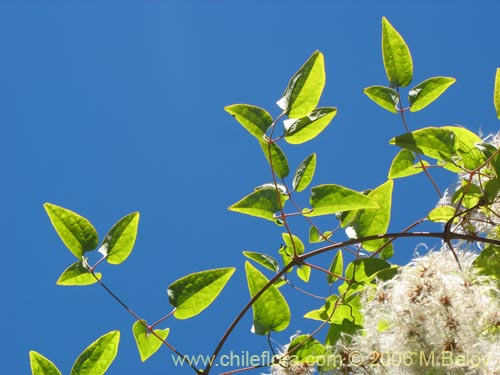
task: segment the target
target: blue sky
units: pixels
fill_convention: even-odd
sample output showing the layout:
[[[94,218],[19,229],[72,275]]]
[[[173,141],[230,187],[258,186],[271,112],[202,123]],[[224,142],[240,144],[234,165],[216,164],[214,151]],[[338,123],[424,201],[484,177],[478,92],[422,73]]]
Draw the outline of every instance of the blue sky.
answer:
[[[133,211],[141,211],[139,236],[132,256],[120,266],[103,266],[104,281],[142,316],[152,322],[170,311],[165,289],[173,280],[192,272],[216,267],[237,266],[237,272],[218,301],[198,317],[185,321],[167,320],[172,344],[186,354],[210,353],[230,321],[248,299],[241,250],[276,253],[281,241],[281,229],[271,223],[227,211],[228,206],[270,179],[269,169],[256,142],[222,109],[228,104],[247,103],[267,108],[274,115],[279,114],[276,103],[291,76],[315,49],[325,54],[327,82],[320,105],[338,107],[339,113],[327,130],[311,144],[285,148],[292,168],[314,150],[319,154],[315,184],[335,183],[361,190],[383,184],[396,149],[387,140],[404,131],[398,117],[379,108],[361,93],[365,86],[387,83],[380,52],[381,17],[386,16],[408,42],[414,59],[414,84],[436,75],[457,77],[457,83],[434,104],[408,118],[410,127],[459,124],[487,134],[498,130],[492,99],[494,73],[500,62],[497,27],[500,4],[486,1],[421,2],[273,1],[10,1],[0,1],[0,105],[3,214],[0,219],[3,236],[2,308],[3,350],[0,373],[29,373],[28,350],[36,350],[53,360],[66,374],[80,351],[99,336],[115,328],[123,331],[119,355],[107,374],[191,374],[190,369],[173,368],[169,350],[163,349],[145,364],[141,364],[131,332],[132,318],[98,286],[79,288],[55,286],[58,276],[74,260],[53,230],[41,204],[48,201],[71,209],[90,219],[102,237],[117,219]],[[435,206],[436,194],[422,175],[396,182],[392,230],[400,230]],[[267,349],[265,338],[250,335],[251,318],[249,314],[228,342],[223,354],[247,349],[257,354]],[[276,341],[286,343],[290,334],[315,327],[299,317],[318,304],[291,291],[286,292],[295,315],[288,330],[275,336]],[[395,262],[406,262],[413,254],[415,243],[401,242],[396,248]],[[455,181],[451,173],[435,176],[443,189]],[[300,221],[291,221],[299,235],[308,228]],[[321,223],[334,226],[334,220]]]

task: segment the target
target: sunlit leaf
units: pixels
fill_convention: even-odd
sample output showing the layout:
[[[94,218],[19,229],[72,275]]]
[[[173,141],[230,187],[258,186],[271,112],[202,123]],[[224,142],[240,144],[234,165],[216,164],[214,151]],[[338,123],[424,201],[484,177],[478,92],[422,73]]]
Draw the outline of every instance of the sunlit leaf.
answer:
[[[71,265],[63,272],[59,278],[56,283],[57,285],[72,286],[82,286],[89,285],[93,284],[97,282],[96,278],[93,276],[83,264],[82,261],[77,261]],[[100,273],[95,273],[95,275],[98,279],[102,278]]]
[[[228,208],[229,210],[270,220],[274,222],[275,221],[274,214],[279,211],[284,204],[286,199],[282,193],[277,193],[274,188],[262,188],[248,195]]]
[[[372,86],[364,89],[364,93],[372,100],[383,108],[393,113],[398,113],[399,96],[397,92],[393,89],[388,87],[382,86]]]
[[[482,198],[482,192],[480,187],[470,182],[470,184],[463,180],[463,186],[455,192],[452,197],[452,201],[455,205],[460,201],[463,206],[468,209],[475,207],[479,203]]]
[[[300,336],[295,336],[291,343],[289,344],[288,351],[293,353],[293,360],[297,363],[306,363],[309,365],[313,365],[317,362],[322,360],[325,354],[325,348],[319,341],[308,335],[298,335]]]
[[[273,123],[273,119],[267,111],[259,107],[245,104],[235,104],[223,108],[229,113],[252,135],[261,142],[267,130]]]
[[[430,211],[428,215],[428,219],[431,221],[436,222],[443,222],[445,223],[449,221],[455,215],[456,211],[455,207],[449,206],[439,206]]]
[[[327,299],[322,307],[318,309],[310,311],[304,315],[304,318],[321,321],[326,321],[332,323],[338,323],[343,322],[345,318],[350,321],[354,321],[358,324],[362,324],[361,304],[359,295],[352,295],[340,300],[337,295],[330,295]]]
[[[299,119],[290,119],[285,121],[285,140],[291,144],[301,144],[313,139],[321,133],[326,128],[337,113],[337,109],[332,107],[327,107],[325,108],[317,108],[305,116]]]
[[[446,77],[432,77],[422,82],[409,91],[410,111],[415,112],[420,110],[424,108],[430,104],[434,101],[446,91],[450,86],[456,82],[456,78]]]
[[[433,127],[428,127],[408,133],[403,134],[391,139],[390,143],[409,150],[440,160],[451,160],[456,153],[459,146],[457,138],[453,131],[441,128]]]
[[[282,237],[285,244],[287,246],[291,249],[293,249],[295,254],[300,255],[304,253],[305,248],[302,241],[298,237],[294,235],[289,236],[291,235],[288,233],[282,233]]]
[[[387,18],[383,17],[382,22],[382,51],[385,70],[391,87],[406,87],[411,83],[413,76],[413,65],[410,51],[405,41],[395,28],[390,24]]]
[[[297,272],[297,276],[303,281],[307,283],[309,280],[311,272],[311,270],[310,266],[306,265],[302,265],[295,271]]]
[[[282,245],[278,251],[278,252],[282,257],[283,262],[285,266],[286,266],[292,262],[293,258],[293,250],[291,247]],[[291,272],[291,268],[290,270],[287,272]]]
[[[488,180],[485,185],[484,188],[484,197],[486,201],[486,203],[493,203],[496,199],[497,198],[500,191],[500,180],[497,176],[496,178]]]
[[[94,250],[98,244],[98,236],[96,230],[88,220],[74,212],[59,206],[49,203],[45,203],[44,207],[53,226],[61,239],[70,251],[80,260],[84,252]]]
[[[500,68],[497,68],[495,77],[494,92],[494,104],[496,112],[497,118],[500,119]]]
[[[338,340],[342,338],[346,340],[346,344],[350,342],[351,338],[355,336],[355,334],[363,328],[360,324],[355,324],[349,319],[345,319],[339,323],[335,323],[331,324],[325,341],[325,345],[335,346]]]
[[[289,173],[289,168],[286,156],[280,147],[275,143],[269,144],[265,142],[260,142],[261,148],[269,163],[272,164],[273,169],[278,177],[282,178],[286,177]]]
[[[313,211],[309,213],[304,213],[305,216],[317,216],[365,208],[377,208],[378,204],[363,194],[341,186],[332,184],[314,186],[311,190],[311,194],[310,203],[313,209]]]
[[[61,375],[61,373],[54,363],[47,358],[35,351],[30,351],[29,353],[31,370],[33,375]]]
[[[343,256],[342,251],[340,248],[333,259],[329,269],[330,274],[327,274],[327,282],[330,284],[334,283],[338,278],[337,275],[338,276],[342,276],[343,268]]]
[[[353,227],[357,235],[357,239],[373,235],[386,233],[390,221],[393,184],[393,180],[389,180],[367,194],[367,197],[377,204],[379,208],[371,209],[363,209],[355,211],[351,211],[343,220],[343,226],[349,225]],[[387,240],[385,239],[366,241],[362,243],[363,248],[369,251],[377,251]]]
[[[287,328],[290,322],[291,316],[288,304],[278,289],[274,285],[270,285],[268,289],[262,293],[252,306],[253,310],[253,323],[252,332],[261,335],[265,335],[272,331],[281,331]],[[267,278],[249,262],[245,262],[246,275],[250,294],[252,298],[257,295],[268,282]]]
[[[134,212],[119,220],[110,230],[105,237],[101,247],[107,254],[107,261],[111,264],[119,264],[126,260],[126,259],[130,254],[134,246],[137,234],[140,213]]]
[[[71,375],[101,375],[105,373],[114,360],[116,356],[120,339],[120,331],[111,331],[96,340],[81,353],[75,362],[71,370]]]
[[[491,244],[487,244],[485,247],[473,262],[474,267],[478,270],[480,274],[489,276],[496,279],[500,279],[500,247],[496,245]]]
[[[292,181],[292,188],[298,192],[302,191],[309,185],[313,178],[316,166],[316,153],[313,153],[304,159],[298,167]]]
[[[455,158],[454,160],[456,164],[462,166],[467,169],[472,170],[482,165],[486,160],[485,156],[478,147],[478,146],[482,141],[478,135],[465,128],[456,126],[443,126],[441,129],[452,131],[455,135],[458,142],[458,147],[456,152],[460,159]]]
[[[316,227],[312,226],[311,225],[309,232],[309,242],[312,243],[316,243],[320,242],[325,241],[330,238],[333,233],[330,231],[326,231],[322,233],[319,233]]]
[[[243,251],[243,255],[248,258],[265,267],[270,270],[275,272],[279,271],[279,265],[277,261],[272,257],[266,254],[257,252]]]
[[[132,327],[133,334],[135,339],[142,363],[150,357],[155,353],[156,353],[163,343],[159,338],[149,332],[141,321],[136,321]],[[169,328],[165,329],[156,329],[152,331],[165,341],[169,333]]]
[[[382,250],[380,253],[380,258],[384,260],[387,260],[393,257],[394,253],[394,247],[392,243],[388,243],[384,245]]]
[[[406,177],[408,176],[417,174],[423,171],[423,169],[420,162],[416,162],[416,158],[413,152],[406,149],[402,149],[394,158],[389,171],[388,178],[390,179]],[[424,160],[422,161],[425,167],[430,164]]]
[[[227,283],[235,271],[235,268],[219,268],[190,274],[177,280],[168,287],[167,292],[170,304],[176,308],[174,315],[177,319],[186,319],[195,316],[204,310],[215,300]]]
[[[352,262],[346,267],[345,273],[345,277],[350,280],[363,284],[370,283],[377,277],[384,279],[391,278],[394,274],[395,271],[387,261],[377,258],[362,258],[364,259],[359,259]],[[384,274],[380,273],[383,271],[391,271]],[[339,288],[339,292],[343,292],[340,287]]]
[[[325,84],[324,56],[320,51],[315,51],[298,71],[294,75],[291,79],[282,97],[277,103],[280,108],[287,114],[289,118],[301,118],[309,114],[316,107],[318,103]]]

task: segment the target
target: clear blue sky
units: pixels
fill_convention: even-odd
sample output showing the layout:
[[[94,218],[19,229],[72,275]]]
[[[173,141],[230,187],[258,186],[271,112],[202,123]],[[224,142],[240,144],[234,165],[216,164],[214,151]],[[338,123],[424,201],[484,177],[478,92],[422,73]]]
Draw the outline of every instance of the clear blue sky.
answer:
[[[415,67],[414,84],[436,75],[454,76],[458,81],[442,98],[423,111],[409,116],[410,127],[458,124],[488,133],[499,129],[492,102],[494,72],[500,64],[498,41],[499,4],[493,1],[378,2],[320,1],[5,1],[0,1],[0,155],[2,170],[2,244],[3,262],[0,317],[3,324],[1,374],[29,374],[28,350],[34,349],[52,359],[66,375],[79,352],[97,337],[115,328],[123,331],[119,355],[107,374],[191,374],[190,369],[173,369],[169,350],[163,349],[145,364],[141,364],[131,333],[132,318],[99,287],[58,287],[54,282],[73,259],[54,232],[41,205],[47,201],[70,208],[91,219],[102,237],[115,221],[133,210],[141,213],[139,236],[132,256],[121,266],[103,266],[104,281],[142,316],[152,322],[170,311],[165,288],[174,280],[193,271],[235,265],[239,269],[218,301],[200,316],[187,321],[167,320],[172,344],[187,354],[210,353],[227,325],[248,299],[241,250],[275,253],[281,243],[281,229],[267,222],[227,211],[228,206],[270,179],[267,165],[255,141],[223,110],[223,106],[239,102],[259,105],[278,115],[275,104],[291,76],[316,48],[325,53],[327,80],[321,105],[338,107],[339,112],[329,128],[311,144],[285,148],[293,168],[310,152],[318,151],[318,167],[314,184],[335,183],[358,189],[372,188],[384,182],[391,160],[398,150],[387,142],[392,136],[404,132],[398,117],[382,110],[366,98],[361,89],[372,84],[387,84],[380,52],[381,17],[385,15],[402,34],[411,48]],[[436,194],[422,175],[396,182],[392,230],[399,230],[426,213],[436,202]],[[267,348],[265,338],[250,335],[251,319],[247,316],[222,352],[249,350],[259,353]],[[318,304],[287,291],[295,315],[288,330],[274,337],[284,344],[292,333],[316,327],[299,317]],[[401,242],[396,248],[395,262],[407,262],[416,244]],[[436,176],[443,189],[455,181],[449,173]],[[306,228],[301,221],[291,222],[300,234]]]

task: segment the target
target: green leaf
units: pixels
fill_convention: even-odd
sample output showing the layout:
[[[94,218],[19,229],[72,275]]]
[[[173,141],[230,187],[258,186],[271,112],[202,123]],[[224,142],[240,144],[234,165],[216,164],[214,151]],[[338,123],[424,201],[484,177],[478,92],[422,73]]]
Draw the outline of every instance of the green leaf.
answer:
[[[106,252],[108,264],[119,264],[126,260],[130,254],[134,246],[137,234],[140,213],[134,212],[129,214],[118,221],[110,230],[107,234],[101,246],[100,251]]]
[[[337,276],[342,276],[343,268],[343,254],[341,249],[339,249],[332,261],[329,270],[329,272],[333,273],[331,274],[327,274],[327,281],[329,284],[333,284],[338,278],[332,274],[339,275]]]
[[[81,286],[90,285],[96,283],[97,281],[94,277],[83,264],[82,261],[77,261],[71,265],[63,272],[59,278],[56,283],[57,285],[70,286]],[[101,279],[101,273],[95,273],[95,276],[99,279]]]
[[[494,203],[500,191],[500,179],[497,177],[495,178],[487,181],[484,187],[484,197],[486,201],[486,203]]]
[[[61,375],[61,373],[54,363],[42,355],[35,351],[30,351],[29,353],[31,370],[33,375]]]
[[[297,274],[298,277],[303,281],[307,283],[309,280],[311,272],[311,270],[310,266],[306,265],[300,265],[298,269],[296,270]]]
[[[388,178],[391,179],[400,178],[421,173],[423,170],[420,162],[415,162],[416,158],[413,152],[406,149],[402,149],[394,158],[389,171]],[[430,165],[427,161],[423,160],[423,164],[426,166]]]
[[[324,305],[319,309],[310,311],[304,315],[304,318],[321,321],[327,321],[331,323],[339,323],[344,321],[345,319],[361,324],[363,319],[361,312],[361,304],[359,295],[352,295],[340,301],[337,295],[332,295],[327,298]]]
[[[279,265],[277,261],[272,257],[266,254],[257,252],[243,251],[243,255],[261,265],[274,272],[278,272],[279,270]]]
[[[391,258],[394,254],[394,248],[392,243],[387,243],[389,244],[385,245],[380,253],[380,258],[384,260],[387,260]]]
[[[482,141],[480,137],[466,128],[455,126],[443,126],[441,129],[452,131],[455,135],[458,142],[457,155],[458,153],[459,158],[455,157],[454,160],[455,164],[462,166],[467,169],[473,170],[482,165],[486,160],[485,156],[478,147],[478,146]]]
[[[139,351],[140,357],[142,362],[144,362],[155,353],[159,350],[163,343],[159,338],[147,331],[145,324],[140,321],[136,321],[133,325],[132,329],[135,340]],[[156,329],[152,331],[165,341],[169,333],[169,328],[162,330]]]
[[[304,190],[311,182],[315,172],[316,164],[316,153],[313,153],[304,159],[298,167],[293,178],[292,182],[292,186],[295,191],[299,192]]]
[[[277,103],[280,108],[291,118],[301,118],[309,114],[317,105],[321,96],[325,83],[325,79],[324,58],[322,52],[315,51],[298,71],[294,75],[291,79],[282,97]]]
[[[448,161],[452,159],[459,147],[457,138],[454,132],[450,130],[434,127],[429,127],[403,134],[391,139],[390,143],[411,151],[417,152],[435,159]]]
[[[319,233],[315,226],[311,226],[309,232],[309,242],[312,243],[316,243],[324,241],[330,238],[333,233],[330,231],[325,231],[323,234]]]
[[[259,107],[245,104],[235,104],[223,108],[229,113],[252,135],[260,141],[262,141],[267,130],[273,124],[273,118],[267,111]]]
[[[280,292],[274,285],[270,285],[268,289],[262,293],[252,306],[253,310],[253,323],[252,332],[261,335],[265,335],[272,331],[278,332],[287,328],[290,322],[291,316],[288,304]],[[245,264],[248,287],[252,298],[257,295],[268,282],[268,279],[248,261]]]
[[[394,113],[398,113],[399,96],[397,92],[393,89],[388,87],[382,86],[371,86],[364,89],[363,92],[374,102],[390,112]]]
[[[479,203],[482,198],[482,192],[480,187],[472,183],[468,184],[467,181],[463,181],[463,186],[455,192],[452,198],[452,203],[458,203],[463,195],[462,204],[465,208],[470,209],[474,207]]]
[[[177,319],[186,319],[195,316],[207,308],[216,298],[220,293],[234,272],[236,268],[219,268],[190,274],[177,280],[168,287],[167,292],[170,304],[176,308],[174,315]]]
[[[289,233],[282,233],[282,237],[284,242],[285,242],[285,245],[291,249],[292,249],[293,253],[300,255],[304,253],[305,248],[303,242],[297,236],[288,234]]]
[[[350,338],[356,336],[354,335],[364,327],[358,324],[354,324],[350,319],[346,319],[339,323],[335,323],[331,324],[326,338],[325,344],[330,346],[334,346],[340,338],[344,338],[350,342]]]
[[[415,112],[420,110],[424,108],[430,104],[434,101],[446,91],[450,86],[456,82],[456,78],[446,77],[432,77],[422,82],[409,91],[410,112]]]
[[[310,203],[313,208],[313,211],[308,213],[304,213],[304,215],[309,217],[330,214],[334,214],[340,212],[360,209],[365,208],[378,208],[378,204],[363,194],[341,186],[332,184],[317,185],[311,189],[311,194]]]
[[[408,47],[401,35],[397,31],[384,16],[382,19],[382,51],[385,70],[391,87],[406,87],[411,83],[413,76],[413,67],[412,58]]]
[[[279,146],[275,143],[271,143],[269,144],[265,142],[260,142],[260,146],[270,165],[272,165],[273,169],[278,177],[285,178],[289,173],[289,168],[286,156]]]
[[[454,217],[456,210],[454,207],[450,206],[439,206],[430,211],[427,217],[430,221],[437,222],[441,222],[445,223],[449,221],[452,217]]]
[[[282,257],[283,262],[285,266],[292,262],[293,258],[293,250],[291,247],[282,245],[278,251],[278,252]],[[291,272],[292,268],[291,270],[290,268],[288,272]]]
[[[84,252],[92,250],[96,248],[98,244],[98,236],[96,230],[88,220],[74,212],[59,206],[49,203],[45,203],[44,207],[54,228],[63,242],[72,253],[80,260]]]
[[[480,274],[488,276],[498,280],[500,277],[500,247],[496,245],[487,244],[484,249],[477,257],[474,261],[473,264]]]
[[[500,68],[497,68],[495,77],[494,92],[494,104],[496,111],[497,118],[500,119]]]
[[[359,259],[352,262],[347,266],[345,273],[347,279],[355,281],[357,283],[371,283],[376,276],[380,276],[380,271],[386,271],[392,269],[390,263],[384,260],[377,258],[362,258],[364,259]],[[388,278],[392,277],[392,272],[388,274]]]
[[[333,107],[327,107],[323,108],[317,108],[304,117],[297,119],[289,119],[284,122],[285,128],[285,140],[291,144],[301,144],[313,139],[321,133],[326,128],[337,113],[337,109]]]
[[[393,180],[389,180],[367,194],[368,197],[380,207],[373,209],[363,209],[355,211],[351,211],[344,219],[342,226],[349,225],[353,227],[356,233],[358,238],[368,237],[368,236],[386,233],[390,221],[393,184]],[[366,241],[362,243],[363,248],[369,251],[377,251],[388,239],[381,239],[379,240]]]
[[[312,337],[308,335],[300,335],[294,337],[288,348],[288,350],[292,355],[294,362],[306,363],[309,365],[313,365],[317,362],[322,360],[325,354],[325,347],[318,341]]]
[[[100,337],[84,350],[79,356],[72,367],[70,375],[101,375],[105,373],[114,360],[116,356],[120,339],[120,331],[112,331]]]
[[[274,214],[279,211],[284,205],[286,198],[286,196],[280,192],[277,193],[275,188],[262,188],[248,195],[228,208],[229,210],[270,220],[274,222],[275,221]]]

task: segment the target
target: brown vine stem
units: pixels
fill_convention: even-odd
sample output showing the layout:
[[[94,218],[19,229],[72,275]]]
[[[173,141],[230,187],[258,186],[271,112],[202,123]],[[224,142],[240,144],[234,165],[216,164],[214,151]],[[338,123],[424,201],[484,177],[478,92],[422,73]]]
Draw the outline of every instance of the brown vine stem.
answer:
[[[292,267],[303,262],[307,259],[326,252],[347,246],[360,244],[367,241],[382,239],[415,238],[438,238],[442,240],[448,238],[452,240],[461,240],[478,242],[495,244],[500,246],[500,240],[485,238],[470,234],[449,233],[441,232],[405,232],[403,233],[389,233],[369,236],[357,239],[353,239],[336,244],[329,245],[298,256],[275,275],[254,295],[238,314],[224,333],[221,339],[215,349],[211,357],[215,360],[217,358],[225,343],[235,328],[246,313],[263,293],[281,277],[287,273]],[[210,362],[205,369],[199,374],[208,375],[212,367]]]

